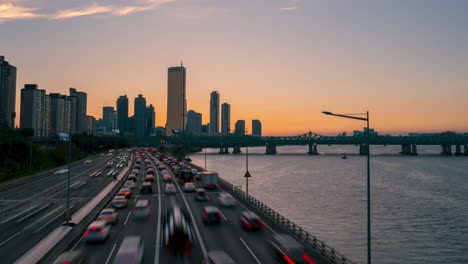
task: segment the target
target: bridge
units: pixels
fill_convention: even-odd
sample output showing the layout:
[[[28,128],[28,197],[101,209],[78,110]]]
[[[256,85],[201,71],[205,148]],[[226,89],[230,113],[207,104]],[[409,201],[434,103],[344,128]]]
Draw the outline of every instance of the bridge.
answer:
[[[2,195],[0,210],[4,217],[0,225],[0,251],[3,263],[51,263],[64,251],[80,249],[88,255],[90,263],[112,263],[125,236],[140,235],[144,242],[143,263],[203,263],[207,258],[208,251],[223,250],[238,263],[276,263],[282,260],[286,263],[295,263],[282,256],[275,256],[269,243],[274,234],[288,234],[302,245],[301,257],[304,263],[337,263],[346,264],[352,262],[324,243],[269,207],[221,178],[219,189],[207,192],[209,200],[204,202],[195,201],[193,194],[185,193],[173,172],[169,170],[177,187],[177,193],[173,195],[164,195],[164,184],[158,171],[152,194],[137,194],[143,181],[138,179],[136,188],[127,208],[118,209],[119,220],[112,228],[110,236],[104,243],[96,244],[85,243],[82,238],[86,228],[102,209],[110,206],[111,200],[123,184],[134,164],[134,160],[122,161],[128,165],[118,169],[118,181],[114,181],[110,175],[116,168],[106,168],[113,157],[95,157],[91,163],[77,162],[72,166],[72,183],[82,182],[73,190],[72,209],[74,226],[62,226],[65,192],[63,175],[52,173],[33,176],[20,181],[1,185]],[[164,249],[162,235],[165,215],[175,202],[189,214],[194,236],[190,254],[170,255]],[[217,204],[217,198],[221,192],[229,192],[236,198],[238,206],[234,208],[220,208],[222,219],[218,226],[206,226],[202,221],[202,211],[204,206]],[[259,215],[265,225],[261,232],[252,232],[241,229],[240,216],[243,210],[252,211]],[[142,199],[149,200],[150,216],[146,221],[134,221],[133,216],[136,202]],[[144,178],[144,165],[141,172]],[[157,163],[151,162],[155,168]]]
[[[301,145],[308,146],[308,154],[318,154],[318,145],[354,145],[359,146],[359,154],[363,155],[367,154],[368,149],[367,142],[367,136],[363,134],[359,136],[338,136],[334,137],[321,135],[311,132],[303,134],[296,136],[286,136],[268,137],[248,136],[231,134],[227,135],[208,136],[196,135],[184,135],[169,137],[162,136],[137,138],[133,143],[139,146],[159,146],[163,144],[195,146],[206,148],[220,148],[220,154],[229,153],[229,148],[233,148],[232,153],[240,153],[240,148],[248,146],[251,147],[266,146],[266,154],[276,154],[276,146],[295,145]],[[452,132],[446,132],[428,136],[387,136],[369,135],[370,145],[401,145],[401,154],[417,155],[417,145],[437,145],[441,146],[441,154],[449,155],[453,154],[458,155],[468,155],[468,135],[457,134]],[[452,146],[455,146],[455,153],[452,152]]]

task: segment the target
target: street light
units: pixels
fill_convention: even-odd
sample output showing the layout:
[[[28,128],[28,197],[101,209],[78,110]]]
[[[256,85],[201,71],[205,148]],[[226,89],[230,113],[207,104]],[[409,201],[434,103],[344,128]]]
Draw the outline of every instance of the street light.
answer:
[[[353,119],[365,121],[367,122],[367,254],[368,264],[371,264],[371,217],[370,194],[370,142],[369,119],[369,111],[366,111],[366,113],[350,114],[336,114],[327,111],[323,111],[322,113],[328,115],[336,116],[340,117]],[[354,115],[366,115],[366,118],[361,117],[357,117]]]

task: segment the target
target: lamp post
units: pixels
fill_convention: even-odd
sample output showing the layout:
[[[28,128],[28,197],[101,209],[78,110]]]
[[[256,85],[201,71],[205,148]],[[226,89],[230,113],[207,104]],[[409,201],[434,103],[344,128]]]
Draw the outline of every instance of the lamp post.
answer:
[[[371,264],[371,214],[370,193],[370,142],[369,119],[369,111],[366,111],[366,113],[350,114],[336,114],[326,111],[321,112],[327,115],[329,115],[359,120],[367,122],[367,159],[367,264]],[[366,118],[361,117],[357,117],[354,115],[366,115]]]

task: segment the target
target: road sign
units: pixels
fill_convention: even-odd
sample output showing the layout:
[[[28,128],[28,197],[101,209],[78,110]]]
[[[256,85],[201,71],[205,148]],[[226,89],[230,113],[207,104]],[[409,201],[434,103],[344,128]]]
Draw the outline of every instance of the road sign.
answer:
[[[59,140],[64,141],[69,141],[69,133],[65,132],[66,133],[62,132],[60,133],[59,134]]]
[[[244,177],[247,178],[248,178],[252,177],[249,171],[247,171]]]

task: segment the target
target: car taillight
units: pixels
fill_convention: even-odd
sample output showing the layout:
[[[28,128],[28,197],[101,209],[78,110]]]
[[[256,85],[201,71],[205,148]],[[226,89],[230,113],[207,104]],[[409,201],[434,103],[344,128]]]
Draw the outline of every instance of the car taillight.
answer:
[[[206,211],[203,212],[205,218],[208,218],[208,215]]]
[[[290,264],[295,264],[294,260],[293,262],[292,260],[289,256],[285,255],[283,255],[283,258]]]
[[[308,255],[304,253],[303,255],[302,253],[302,257],[310,264],[316,264]]]
[[[83,237],[85,237],[92,231],[88,230],[84,233]]]
[[[125,204],[127,202],[125,201],[121,201],[121,204]]]
[[[258,219],[256,219],[255,222],[262,226],[265,226],[263,222],[262,222]]]
[[[104,235],[104,234],[106,230],[107,229],[102,229],[99,234],[100,236]]]
[[[248,228],[252,228],[252,225],[249,223],[244,219],[242,219],[244,223]]]

